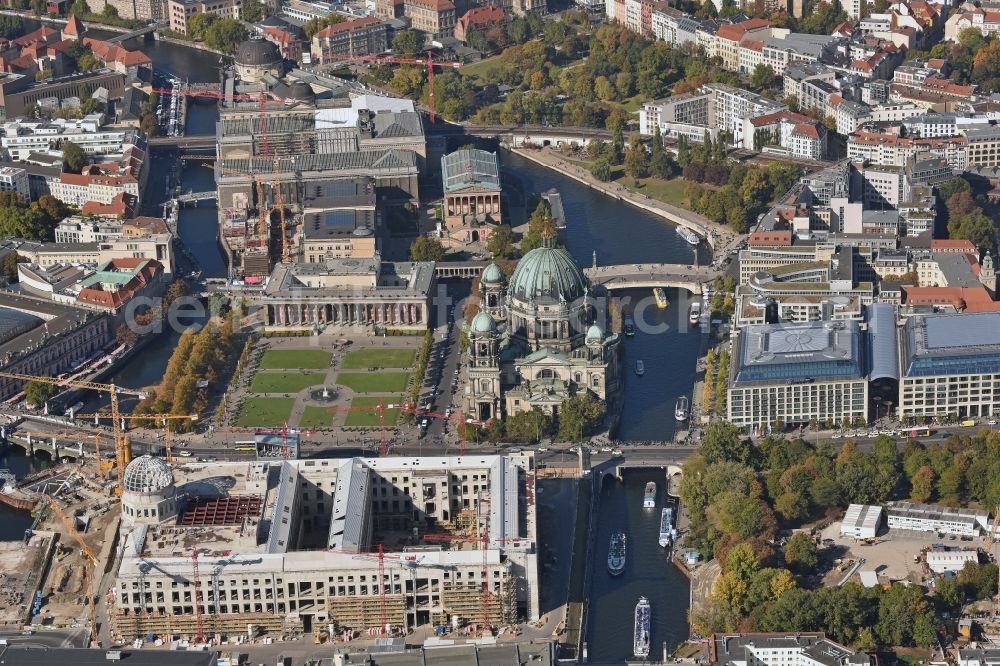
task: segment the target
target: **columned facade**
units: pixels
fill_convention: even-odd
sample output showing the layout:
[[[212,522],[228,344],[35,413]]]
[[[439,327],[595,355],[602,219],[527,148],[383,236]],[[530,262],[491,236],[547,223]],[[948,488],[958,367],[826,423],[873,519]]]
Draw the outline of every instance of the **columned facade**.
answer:
[[[342,326],[359,325],[367,326],[372,325],[415,327],[425,328],[428,316],[428,307],[426,302],[405,301],[349,302],[335,300],[334,302],[310,303],[295,302],[287,303],[266,303],[268,325],[278,327],[310,327],[316,325],[338,325]]]

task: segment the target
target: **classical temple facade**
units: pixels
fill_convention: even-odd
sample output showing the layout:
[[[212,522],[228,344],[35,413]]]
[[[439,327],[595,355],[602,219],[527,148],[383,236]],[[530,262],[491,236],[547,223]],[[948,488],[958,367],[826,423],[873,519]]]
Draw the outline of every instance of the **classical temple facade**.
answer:
[[[429,298],[435,283],[434,264],[430,262],[383,262],[377,254],[374,258],[354,259],[328,259],[321,263],[282,263],[275,267],[267,284],[255,304],[265,311],[265,327],[270,330],[311,329],[324,329],[331,326],[426,329],[429,316]]]

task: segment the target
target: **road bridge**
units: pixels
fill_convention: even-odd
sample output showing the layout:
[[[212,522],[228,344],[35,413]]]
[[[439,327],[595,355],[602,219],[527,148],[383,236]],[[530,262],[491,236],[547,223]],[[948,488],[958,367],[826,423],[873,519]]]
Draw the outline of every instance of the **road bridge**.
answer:
[[[623,289],[638,288],[672,287],[687,290],[695,294],[702,293],[704,284],[713,280],[719,273],[714,268],[691,265],[658,263],[656,264],[627,264],[592,267],[584,269],[584,273],[593,285],[601,285],[610,291]]]
[[[179,203],[195,203],[200,201],[213,200],[217,198],[217,192],[213,190],[214,191],[196,192],[191,192],[177,196],[176,198]]]
[[[153,137],[149,139],[149,146],[154,147],[202,148],[215,148],[216,144],[216,137],[213,135],[193,135],[191,136],[173,136]]]

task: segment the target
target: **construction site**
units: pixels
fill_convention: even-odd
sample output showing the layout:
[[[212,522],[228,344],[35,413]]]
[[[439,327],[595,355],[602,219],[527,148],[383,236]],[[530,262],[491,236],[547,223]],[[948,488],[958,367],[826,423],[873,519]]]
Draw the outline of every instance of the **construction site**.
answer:
[[[115,636],[126,640],[144,636],[184,637],[200,643],[249,633],[288,637],[312,633],[318,640],[363,635],[403,635],[420,625],[464,626],[491,634],[494,627],[538,618],[533,459],[530,455],[500,456],[303,460],[203,463],[170,466],[163,459],[146,456],[134,460],[124,474],[122,501],[121,556],[116,567],[110,614]]]
[[[410,101],[363,95],[351,99],[315,100],[304,94],[301,99],[279,101],[230,94],[221,109],[216,135],[219,159],[215,164],[221,235],[236,272],[250,278],[266,277],[277,262],[307,261],[310,248],[336,258],[375,257],[378,220],[374,207],[419,204],[418,178],[427,150],[422,120]],[[344,182],[362,179],[361,197],[356,187],[345,192]]]

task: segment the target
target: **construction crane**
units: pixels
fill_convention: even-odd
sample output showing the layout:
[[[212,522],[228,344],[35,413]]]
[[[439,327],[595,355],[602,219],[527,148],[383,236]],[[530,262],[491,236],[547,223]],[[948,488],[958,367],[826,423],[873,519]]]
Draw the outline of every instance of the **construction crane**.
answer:
[[[481,601],[483,632],[492,634],[492,626],[490,620],[489,605],[491,593],[489,578],[488,555],[490,543],[515,543],[522,540],[518,538],[490,538],[488,527],[483,527],[479,536],[465,536],[450,534],[433,533],[424,535],[423,540],[427,542],[464,542],[481,544],[482,556],[482,567],[481,574],[482,580]]]
[[[202,600],[198,561],[199,554],[197,549],[192,549],[192,581],[194,587],[192,597],[195,610],[196,628],[196,639],[198,643],[204,643],[205,641],[202,618]]]
[[[385,591],[385,552],[382,544],[379,544],[377,554],[360,554],[355,556],[356,559],[367,558],[376,558],[378,561],[378,578],[379,612],[380,620],[379,629],[379,635],[386,635],[388,631],[387,624],[388,623],[386,606]]]
[[[401,411],[414,415],[414,418],[425,417],[455,422],[458,424],[457,430],[460,446],[459,455],[465,455],[468,430],[467,425],[473,425],[480,427],[487,425],[483,422],[464,418],[464,413],[460,408],[454,415],[449,415],[426,410],[417,409],[415,404],[411,404],[401,407]]]
[[[132,451],[127,437],[120,425],[119,395],[132,395],[142,398],[149,397],[147,392],[119,387],[114,384],[108,384],[63,378],[57,378],[4,371],[0,373],[0,377],[28,382],[33,381],[63,388],[88,389],[100,392],[108,392],[110,399],[110,413],[113,418],[112,430],[115,442],[115,457],[119,475],[119,482],[116,486],[116,492],[120,494],[125,468],[132,458]]]
[[[434,61],[432,52],[428,51],[425,58],[408,58],[379,55],[364,56],[334,55],[324,56],[332,60],[380,65],[385,64],[404,64],[425,66],[427,72],[428,84],[428,107],[429,117],[432,124],[436,122],[434,83],[434,68],[438,67],[456,69],[460,69],[464,63],[453,61]]]
[[[99,586],[98,565],[98,560],[93,551],[83,538],[71,520],[50,495],[44,495],[46,502],[53,510],[71,536],[78,542],[84,555],[92,566],[93,586]],[[96,607],[99,594],[88,594],[89,615],[91,624],[90,643],[94,644],[97,640],[97,624]]]
[[[124,431],[126,421],[138,421],[143,420],[156,421],[160,422],[165,432],[165,450],[167,462],[172,462],[171,445],[171,430],[168,423],[170,421],[189,421],[193,422],[199,419],[198,414],[184,415],[160,414],[144,414],[142,415],[121,415],[118,417],[121,421],[121,427]],[[74,415],[76,418],[87,419],[92,418],[96,426],[100,419],[110,419],[111,415],[106,412],[98,412],[98,413]]]
[[[114,460],[106,461],[102,459],[100,451],[99,439],[102,433],[86,433],[82,432],[70,433],[66,432],[58,433],[53,433],[33,431],[24,431],[22,434],[28,439],[36,436],[42,438],[75,440],[79,443],[80,439],[93,438],[99,475],[103,480],[106,476],[106,470],[115,466]]]

